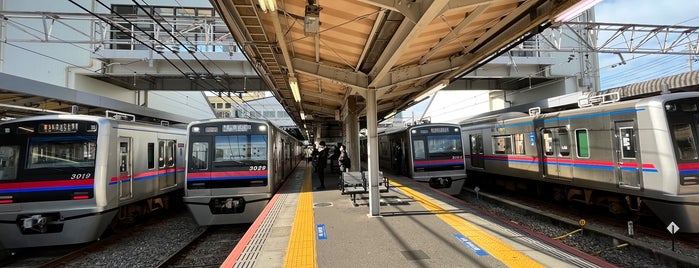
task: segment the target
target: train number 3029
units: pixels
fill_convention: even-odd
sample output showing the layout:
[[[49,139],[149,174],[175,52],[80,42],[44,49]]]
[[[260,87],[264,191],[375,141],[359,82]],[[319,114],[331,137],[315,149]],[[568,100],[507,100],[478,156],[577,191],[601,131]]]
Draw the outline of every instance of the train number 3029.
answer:
[[[267,168],[267,166],[250,166],[249,169],[251,171],[257,171],[266,170]]]
[[[92,174],[90,173],[81,173],[77,174],[71,174],[70,180],[75,180],[88,179],[92,177]]]

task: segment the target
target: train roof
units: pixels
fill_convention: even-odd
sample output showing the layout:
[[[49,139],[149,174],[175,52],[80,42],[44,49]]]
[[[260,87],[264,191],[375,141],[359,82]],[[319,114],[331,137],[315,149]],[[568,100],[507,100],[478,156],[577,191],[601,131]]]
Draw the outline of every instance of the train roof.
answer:
[[[128,119],[124,117],[116,116],[99,116],[95,115],[73,114],[50,114],[48,115],[43,115],[24,117],[0,122],[2,124],[16,122],[36,121],[45,120],[86,120],[98,122],[103,122],[122,123],[146,126],[159,127],[168,127],[185,130],[186,125],[181,124],[170,125],[168,121],[153,122],[135,121],[135,117]],[[128,114],[124,114],[118,113],[124,116],[129,116]]]
[[[544,117],[560,113],[569,114],[590,111],[590,110],[611,109],[621,106],[638,105],[647,106],[655,103],[658,105],[670,100],[686,98],[699,98],[699,92],[676,92],[635,99],[631,99],[599,105],[593,105],[581,108],[577,108],[551,112],[537,115],[539,117]],[[526,113],[520,112],[507,112],[499,113],[490,112],[481,114],[459,122],[459,126],[471,125],[520,118],[525,118],[531,116]]]

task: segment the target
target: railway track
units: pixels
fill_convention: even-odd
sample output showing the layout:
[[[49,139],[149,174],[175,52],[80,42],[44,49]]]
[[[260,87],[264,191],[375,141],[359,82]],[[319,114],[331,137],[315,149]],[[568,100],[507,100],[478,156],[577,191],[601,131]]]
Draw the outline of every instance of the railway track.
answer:
[[[517,196],[510,194],[494,194],[481,191],[477,193],[472,190],[465,188],[458,197],[477,209],[500,220],[523,226],[529,229],[543,234],[583,251],[597,256],[621,267],[699,267],[699,255],[696,251],[699,247],[699,236],[695,234],[675,234],[673,248],[673,238],[668,231],[654,226],[637,225],[633,227],[633,235],[628,234],[628,222],[620,219],[608,216],[601,212],[584,208],[580,209],[572,209],[557,203],[553,204],[525,196]]]
[[[209,227],[197,237],[189,242],[156,266],[157,268],[174,267],[182,268],[189,267],[219,267],[230,253],[249,227],[249,224],[238,224],[234,225],[218,225]]]

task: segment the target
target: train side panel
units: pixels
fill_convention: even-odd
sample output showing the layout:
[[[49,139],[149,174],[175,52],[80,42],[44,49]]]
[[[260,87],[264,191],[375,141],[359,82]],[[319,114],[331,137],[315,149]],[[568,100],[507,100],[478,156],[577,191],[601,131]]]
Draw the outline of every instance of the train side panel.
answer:
[[[466,150],[467,170],[497,174],[545,182],[556,200],[566,200],[607,207],[612,213],[623,213],[635,211],[642,215],[650,211],[667,224],[674,222],[679,225],[683,232],[699,233],[699,226],[695,219],[699,218],[699,154],[697,150],[699,138],[699,93],[675,93],[642,99],[620,102],[529,117],[485,118],[464,121],[461,126]],[[528,132],[534,134],[536,147],[524,147],[524,154],[517,153],[522,138],[515,135]],[[519,180],[493,178],[498,181],[515,181],[515,183],[501,183],[517,191]],[[522,164],[531,159],[541,167],[538,172]],[[536,150],[536,157],[528,152],[529,148]]]

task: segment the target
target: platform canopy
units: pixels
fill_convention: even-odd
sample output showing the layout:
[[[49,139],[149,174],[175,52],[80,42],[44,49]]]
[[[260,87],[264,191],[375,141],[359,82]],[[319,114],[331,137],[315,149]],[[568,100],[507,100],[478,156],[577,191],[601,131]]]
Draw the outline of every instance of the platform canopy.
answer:
[[[529,0],[304,0],[211,0],[249,60],[268,87],[301,127],[308,120],[317,123],[334,123],[346,115],[347,98],[355,98],[360,105],[367,90],[376,90],[378,118],[400,111],[420,101],[436,90],[444,87],[505,51],[560,20],[566,20],[600,1]]]

